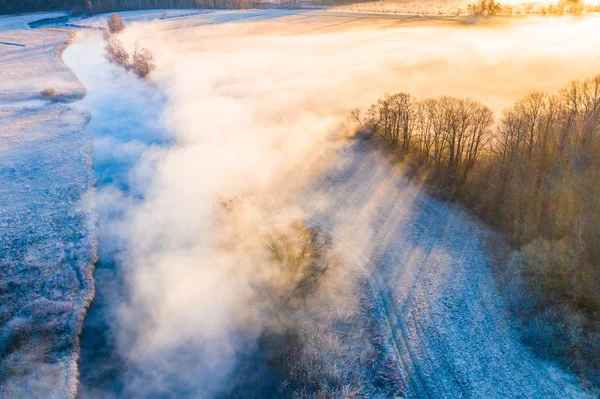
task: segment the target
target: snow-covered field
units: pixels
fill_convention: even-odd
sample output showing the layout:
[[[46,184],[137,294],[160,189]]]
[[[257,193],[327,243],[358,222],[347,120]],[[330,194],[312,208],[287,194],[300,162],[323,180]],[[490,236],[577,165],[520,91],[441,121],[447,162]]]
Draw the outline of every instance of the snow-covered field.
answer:
[[[129,26],[121,39],[130,47],[138,42],[156,53],[158,67],[149,84],[103,63],[101,38],[88,33],[64,57],[86,87],[88,95],[74,106],[43,100],[42,89],[55,88],[61,100],[76,100],[86,92],[74,73],[61,62],[60,51],[70,32],[27,29],[26,24],[43,15],[0,18],[0,318],[0,397],[73,397],[77,384],[78,338],[85,310],[94,292],[90,273],[96,252],[96,211],[100,214],[98,296],[83,336],[81,397],[176,395],[195,397],[226,392],[240,344],[232,338],[240,328],[261,329],[241,322],[252,313],[245,278],[255,272],[246,266],[254,260],[242,253],[218,253],[213,246],[215,231],[228,230],[214,221],[215,202],[230,197],[246,198],[252,222],[303,216],[330,234],[348,266],[367,271],[377,310],[364,314],[388,325],[389,345],[386,359],[394,358],[402,381],[387,392],[404,392],[408,397],[539,398],[585,397],[574,377],[531,355],[518,339],[492,277],[483,244],[486,228],[458,210],[429,198],[395,172],[395,166],[363,142],[334,139],[351,107],[366,106],[385,91],[408,91],[420,96],[467,95],[487,103],[498,113],[528,91],[560,87],[570,79],[590,76],[600,63],[594,19],[556,21],[552,31],[540,20],[465,27],[459,23],[407,16],[386,16],[328,11],[245,10],[241,11],[155,11],[122,13]],[[97,27],[106,16],[72,22]],[[552,46],[546,46],[549,32],[558,32]],[[247,237],[235,237],[236,243],[247,243]]]
[[[590,397],[580,391],[577,380],[554,365],[534,357],[521,343],[493,279],[484,247],[486,227],[468,217],[464,211],[431,199],[399,175],[393,164],[370,145],[358,141],[338,153],[341,164],[319,178],[306,192],[302,202],[310,210],[322,198],[327,198],[327,205],[311,217],[312,222],[330,232],[347,257],[347,261],[355,263],[370,270],[373,282],[392,331],[393,345],[398,361],[406,372],[403,382],[409,398],[565,398]]]
[[[39,30],[29,29],[27,23],[43,19],[61,17],[65,13],[42,13],[14,17],[8,16],[0,17],[0,104],[20,100],[36,98],[42,99],[42,91],[50,89],[54,91],[53,96],[61,98],[66,101],[71,101],[82,97],[85,91],[71,71],[60,61],[60,53],[66,47],[66,43],[72,36],[70,32],[55,30]]]
[[[60,93],[62,100],[80,98],[85,91],[74,75],[61,61],[59,53],[62,46],[71,36],[66,32],[30,30],[26,23],[45,18],[63,16],[62,12],[13,17],[0,17],[0,141],[0,398],[31,398],[36,397],[61,398],[73,396],[76,390],[79,338],[86,309],[93,297],[92,270],[96,255],[96,230],[92,191],[94,184],[91,159],[91,137],[83,130],[90,117],[87,112],[64,105],[43,100],[40,92],[51,87]]]

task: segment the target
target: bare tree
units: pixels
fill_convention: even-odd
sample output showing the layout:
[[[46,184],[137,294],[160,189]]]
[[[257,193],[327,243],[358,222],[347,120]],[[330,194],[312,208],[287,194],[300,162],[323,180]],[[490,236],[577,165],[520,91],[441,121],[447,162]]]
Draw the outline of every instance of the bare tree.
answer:
[[[139,49],[136,47],[133,54],[133,60],[131,68],[139,77],[144,78],[149,74],[156,69],[154,58],[152,54],[149,50],[145,48]]]
[[[111,63],[122,67],[126,69],[130,69],[130,56],[124,47],[120,40],[113,36],[105,36],[106,43],[105,48],[105,58]]]
[[[114,14],[111,14],[108,20],[107,26],[110,33],[115,34],[121,32],[125,29],[125,25],[122,19],[117,13],[112,13]]]
[[[330,256],[331,242],[329,238],[321,233],[319,229],[307,226],[302,220],[291,223],[285,230],[276,229],[266,237],[265,248],[270,258],[272,265],[277,268],[276,278],[270,281],[264,291],[268,294],[276,318],[281,327],[287,327],[286,319],[290,311],[302,305],[307,296],[314,291],[320,280],[330,267]]]
[[[82,0],[82,4],[84,13],[89,16],[91,16],[93,13],[93,9],[91,0]]]
[[[418,107],[416,99],[408,93],[400,93],[390,97],[390,101],[392,106],[393,123],[394,135],[399,138],[402,149],[409,150],[411,146],[412,137],[416,126],[418,113]]]
[[[361,126],[370,130],[374,133],[379,135],[387,141],[393,146],[398,146],[407,151],[410,147],[413,133],[417,124],[418,116],[418,106],[414,97],[406,93],[401,93],[393,95],[386,94],[368,109],[367,116],[367,120],[364,127],[360,118],[360,114],[359,110],[354,110],[351,115]]]
[[[351,122],[355,124],[358,130],[362,130],[364,127],[363,120],[362,122],[361,112],[360,108],[356,108],[351,111],[349,118]]]

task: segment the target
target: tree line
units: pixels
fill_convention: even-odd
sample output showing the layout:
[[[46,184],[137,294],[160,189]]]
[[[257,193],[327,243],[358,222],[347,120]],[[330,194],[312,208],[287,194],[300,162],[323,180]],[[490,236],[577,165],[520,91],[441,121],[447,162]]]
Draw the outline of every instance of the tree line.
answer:
[[[533,2],[530,3],[524,2],[520,5],[503,5],[494,0],[478,0],[474,3],[467,5],[467,11],[470,15],[479,16],[509,15],[514,13],[521,14],[562,15],[579,15],[588,12],[600,12],[600,4],[594,4],[581,0],[562,0],[541,6]]]
[[[600,148],[599,138],[600,118],[600,75],[582,82],[573,82],[556,94],[550,95],[540,92],[529,94],[503,113],[487,159],[478,172],[482,175],[473,180],[473,188],[469,194],[471,202],[477,201],[479,212],[508,234],[514,245],[521,246],[541,239],[556,244],[563,240],[566,245],[563,264],[557,264],[539,276],[549,296],[566,300],[575,306],[598,312],[600,308],[600,204]]]
[[[0,14],[9,14],[31,12],[57,10],[71,10],[82,0],[0,0]]]
[[[118,66],[128,71],[131,71],[141,78],[145,78],[156,69],[156,66],[152,52],[145,48],[138,49],[137,42],[134,51],[131,56],[122,43],[116,35],[125,30],[126,27],[124,22],[118,14],[112,13],[107,22],[107,28],[104,32],[103,36],[105,43],[105,59],[110,63]]]
[[[592,79],[572,82],[556,94],[537,92],[527,95],[503,113],[485,155],[474,171],[462,200],[487,221],[505,233],[514,249],[506,264],[508,275],[517,275],[531,295],[530,308],[524,315],[526,338],[537,353],[560,361],[592,386],[600,387],[600,265],[600,74]],[[515,300],[514,309],[524,308],[522,301]]]
[[[226,9],[245,8],[251,7],[254,3],[250,0],[0,0],[0,14],[10,14],[31,12],[63,10],[72,12],[76,14],[85,14],[90,15],[101,13],[128,10],[155,9],[188,8],[222,8]]]
[[[533,309],[527,318],[544,321],[531,328],[546,332],[532,334],[534,341],[547,343],[538,345],[539,351],[561,361],[600,387],[600,346],[596,345],[600,337],[600,257],[600,75],[584,81],[574,81],[555,94],[535,92],[525,96],[504,112],[496,123],[492,111],[484,105],[473,100],[448,97],[418,100],[408,94],[384,95],[363,114],[358,110],[352,111],[351,116],[361,129],[381,138],[436,195],[464,204],[484,220],[504,233],[513,249],[504,262],[505,274],[522,279],[530,294],[528,307]],[[527,307],[521,302],[514,305],[518,308]]]
[[[404,155],[411,154],[411,160],[423,167],[428,167],[436,171],[435,175],[439,185],[447,189],[446,195],[453,199],[459,196],[475,163],[488,143],[492,133],[491,128],[494,121],[493,112],[483,104],[473,100],[448,97],[419,101],[408,93],[401,93],[392,95],[386,94],[369,107],[364,117],[359,109],[352,110],[351,116],[361,128],[381,137],[395,149],[401,150]]]

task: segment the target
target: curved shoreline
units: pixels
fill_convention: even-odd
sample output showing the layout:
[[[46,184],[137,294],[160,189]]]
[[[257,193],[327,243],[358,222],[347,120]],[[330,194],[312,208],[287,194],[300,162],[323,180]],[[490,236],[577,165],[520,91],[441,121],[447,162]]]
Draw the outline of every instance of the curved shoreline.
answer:
[[[77,391],[81,335],[86,315],[95,295],[95,287],[93,275],[98,256],[98,220],[94,204],[95,177],[92,162],[92,136],[85,130],[91,117],[87,112],[68,105],[82,99],[86,93],[86,89],[62,58],[62,53],[76,38],[76,32],[61,29],[29,28],[25,17],[14,17],[15,30],[9,25],[8,33],[24,42],[14,57],[24,79],[13,82],[13,88],[0,94],[8,105],[21,101],[25,104],[3,109],[15,122],[10,131],[15,138],[4,142],[6,151],[14,154],[17,163],[19,153],[50,165],[55,160],[66,165],[73,177],[55,175],[54,168],[14,165],[16,177],[12,178],[17,191],[22,190],[25,197],[20,201],[15,201],[13,213],[10,208],[2,219],[14,226],[8,236],[8,250],[2,262],[16,262],[7,279],[7,284],[18,280],[22,269],[28,270],[28,261],[19,254],[34,250],[38,257],[31,266],[39,270],[39,275],[31,277],[18,288],[23,299],[8,309],[3,305],[6,322],[0,348],[6,350],[5,357],[10,367],[2,372],[8,374],[0,386],[0,391],[9,395],[36,397],[75,398]],[[60,87],[49,97],[26,81],[39,70],[39,76],[48,76],[45,72],[49,71],[60,76],[59,80],[48,79]],[[22,186],[21,179],[31,179],[41,188],[33,191]],[[32,359],[21,367],[7,358]],[[45,332],[46,337],[29,336],[26,331]],[[26,105],[33,100],[49,100],[46,104]],[[47,343],[50,349],[38,349],[38,342]],[[20,245],[20,235],[27,237],[33,235],[29,240]],[[46,229],[53,238],[41,238]],[[61,195],[57,198],[46,195],[55,191]],[[32,134],[28,124],[36,123]],[[56,33],[68,36],[61,40]],[[49,326],[56,324],[60,326],[53,330]],[[40,14],[42,21],[49,14]],[[8,52],[4,56],[10,58],[13,53]],[[64,249],[56,253],[55,247]],[[38,32],[55,32],[49,35]],[[44,218],[38,221],[33,215]],[[24,224],[16,221],[26,219]],[[22,19],[25,26],[18,22]]]
[[[98,215],[95,208],[91,214],[93,226],[92,231],[94,247],[93,248],[92,261],[88,266],[87,272],[85,276],[89,287],[88,294],[84,299],[78,314],[77,331],[74,342],[75,350],[75,356],[73,360],[73,373],[70,382],[70,393],[72,398],[76,397],[78,391],[79,381],[79,369],[81,349],[81,338],[89,308],[92,306],[95,296],[95,283],[94,274],[96,265],[98,261],[98,242],[99,236]],[[70,33],[71,37],[62,45],[57,48],[57,56],[60,61],[70,72],[73,78],[79,85],[82,89],[82,93],[76,93],[72,100],[75,102],[82,100],[85,96],[87,92],[85,86],[81,83],[76,75],[68,66],[64,61],[62,57],[64,51],[77,40],[77,33]],[[82,128],[82,132],[87,135],[90,144],[88,149],[89,159],[89,166],[93,179],[93,185],[89,192],[90,194],[95,195],[96,179],[93,169],[93,160],[92,156],[93,146],[93,135],[85,130],[91,119],[91,115],[89,115],[85,124]]]

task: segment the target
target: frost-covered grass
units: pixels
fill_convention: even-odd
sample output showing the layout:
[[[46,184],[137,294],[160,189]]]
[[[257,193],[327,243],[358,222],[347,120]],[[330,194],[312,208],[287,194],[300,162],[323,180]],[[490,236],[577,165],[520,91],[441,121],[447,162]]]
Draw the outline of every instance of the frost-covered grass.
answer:
[[[89,117],[86,112],[54,103],[81,97],[85,90],[60,59],[60,49],[71,36],[65,32],[30,30],[26,24],[35,20],[65,15],[59,12],[0,18],[0,33],[2,40],[13,44],[0,46],[0,397],[31,398],[35,397],[62,398],[74,396],[76,390],[79,338],[86,310],[93,296],[92,270],[96,255],[96,229],[92,195],[94,180],[91,170],[91,140],[84,130]],[[53,95],[44,100],[42,92],[49,89]]]
[[[22,17],[5,17],[9,22],[3,24],[0,17],[0,42],[13,43],[10,45],[0,44],[0,103],[10,102],[35,98],[44,99],[43,92],[53,93],[53,99],[58,101],[69,102],[82,97],[85,92],[83,88],[72,73],[62,62],[60,58],[61,52],[72,35],[66,31],[28,29],[25,24],[54,14],[36,14],[36,18],[30,15]]]
[[[74,393],[77,371],[78,337],[82,328],[85,311],[93,296],[92,266],[95,260],[95,221],[90,194],[94,181],[91,171],[91,142],[83,130],[88,118],[87,113],[58,105],[41,107],[22,107],[0,108],[0,254],[0,324],[2,328],[0,338],[0,391],[7,397],[69,397]]]
[[[432,397],[528,397],[536,398],[557,397],[587,397],[578,387],[576,379],[560,370],[557,366],[535,357],[521,342],[505,304],[495,284],[483,244],[486,227],[472,220],[460,209],[442,204],[426,196],[395,171],[390,161],[369,151],[370,144],[359,143],[339,154],[347,159],[346,167],[326,174],[316,185],[315,193],[308,190],[307,207],[312,201],[312,196],[327,192],[332,204],[313,216],[312,221],[326,230],[331,225],[333,240],[350,264],[356,263],[368,269],[378,300],[379,317],[391,326],[392,346],[403,371],[396,378],[404,384],[408,397],[426,395]]]

